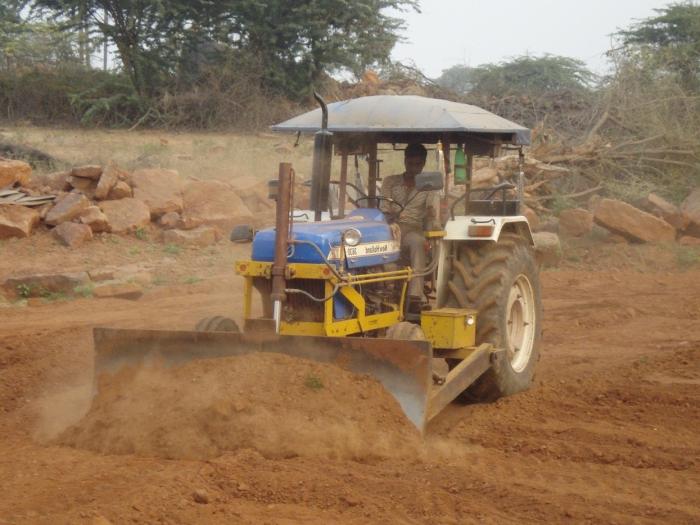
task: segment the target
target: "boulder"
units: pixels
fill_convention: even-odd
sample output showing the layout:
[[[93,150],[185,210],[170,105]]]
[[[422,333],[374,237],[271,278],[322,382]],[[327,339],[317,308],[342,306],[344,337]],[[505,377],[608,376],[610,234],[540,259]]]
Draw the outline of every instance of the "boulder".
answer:
[[[132,283],[106,283],[95,286],[92,291],[95,298],[118,298],[134,300],[140,298],[143,294],[143,289],[138,284]]]
[[[647,197],[646,201],[646,205],[649,209],[651,213],[662,218],[678,230],[683,230],[687,225],[683,219],[683,217],[679,208],[661,197],[651,192]]]
[[[183,183],[177,172],[173,170],[155,169],[141,169],[135,171],[131,176],[131,181],[134,193],[134,198],[141,200],[149,207],[152,216],[156,218],[171,211],[180,212],[183,208]]]
[[[90,206],[81,213],[80,218],[81,223],[89,226],[92,232],[96,233],[108,231],[109,227],[107,216],[102,212],[98,206]]]
[[[561,244],[558,236],[556,233],[546,232],[538,232],[533,234],[533,238],[535,245],[535,251],[538,263],[547,266],[556,266],[561,259],[562,255]]]
[[[16,183],[18,183],[22,186],[27,186],[31,177],[32,169],[30,165],[23,161],[7,159],[2,158],[0,161],[0,188],[11,186]]]
[[[115,277],[115,272],[114,268],[106,267],[103,268],[99,268],[88,271],[89,278],[94,282],[97,282],[113,280]]]
[[[648,213],[640,210],[624,202],[618,200],[602,198],[594,213],[594,220],[598,224],[613,232],[635,241],[658,243],[663,242],[671,242],[675,240],[676,230],[667,222]]]
[[[234,225],[253,223],[254,219],[252,214],[242,200],[230,186],[222,182],[211,180],[191,182],[185,186],[183,195],[184,209],[182,214],[183,222],[186,228],[202,225],[213,225],[219,227],[228,232]]]
[[[686,225],[686,233],[693,236],[700,237],[700,188],[696,188],[683,202],[681,208],[682,217]]]
[[[90,201],[81,193],[72,192],[59,197],[52,208],[48,211],[45,217],[45,222],[50,225],[57,225],[63,222],[69,221],[80,216],[83,211],[90,206]]]
[[[96,165],[83,165],[85,166],[74,167],[71,171],[71,175],[75,177],[91,179],[97,181],[100,177],[103,171],[102,166]]]
[[[92,230],[86,224],[82,224],[71,222],[63,222],[53,229],[53,233],[64,245],[73,248],[77,248],[93,238]]]
[[[191,230],[182,230],[174,229],[166,230],[163,235],[163,241],[168,244],[174,244],[184,246],[202,247],[214,244],[217,240],[218,236],[216,228],[209,226],[201,226]]]
[[[530,208],[526,206],[524,206],[521,214],[526,217],[530,226],[531,230],[537,231],[540,225],[540,219],[536,212]]]
[[[93,193],[96,187],[96,183],[93,179],[78,177],[72,175],[67,178],[68,184],[73,188],[85,192]]]
[[[95,198],[98,199],[103,200],[107,199],[110,192],[115,186],[119,180],[120,169],[110,163],[104,170],[100,177],[95,190]]]
[[[17,205],[4,204],[0,206],[0,239],[6,239],[14,237],[28,237],[40,220],[40,213],[34,209]]]
[[[593,214],[587,210],[579,208],[561,210],[559,217],[559,234],[572,237],[581,237],[590,233],[593,227]]]
[[[551,216],[540,222],[539,226],[536,231],[544,232],[555,233],[555,234],[559,232],[559,220],[557,217]]]
[[[49,189],[55,191],[69,191],[71,187],[68,181],[71,175],[71,171],[59,171],[40,175],[34,174],[33,178],[36,179],[37,183],[48,188]]]
[[[76,286],[85,284],[89,282],[89,278],[87,272],[76,272],[74,273],[40,274],[31,274],[9,277],[0,284],[0,288],[8,299],[12,299],[32,297],[41,297],[53,293],[72,293]]]
[[[125,198],[132,197],[133,194],[132,189],[126,181],[118,180],[113,187],[109,192],[106,200],[117,200]]]
[[[179,213],[175,212],[168,212],[159,219],[158,224],[165,229],[172,229],[176,228],[180,225],[181,221],[181,217]]]
[[[130,198],[123,198],[125,199],[103,201],[99,203],[99,207],[106,216],[109,226],[109,231],[116,233],[124,233],[136,230],[149,224],[151,215],[148,206],[138,199]]]

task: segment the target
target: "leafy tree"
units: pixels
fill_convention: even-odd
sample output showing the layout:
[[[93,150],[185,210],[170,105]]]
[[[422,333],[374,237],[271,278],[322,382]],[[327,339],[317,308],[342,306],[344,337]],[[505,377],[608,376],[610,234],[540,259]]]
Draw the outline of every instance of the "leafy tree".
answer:
[[[206,50],[214,50],[213,60],[223,47],[257,57],[265,71],[264,78],[267,85],[289,95],[302,96],[308,93],[309,86],[330,72],[346,69],[358,75],[369,65],[388,61],[390,52],[397,40],[402,21],[384,13],[388,9],[418,8],[416,0],[239,0],[50,0],[36,0],[35,4],[49,9],[68,24],[84,24],[86,20],[110,39],[116,47],[123,66],[138,94],[151,97],[183,72],[189,83],[193,78],[190,69],[196,66],[198,57]]]
[[[387,64],[391,50],[399,38],[397,33],[403,26],[402,20],[385,14],[386,9],[400,10],[417,8],[417,0],[301,0],[294,2],[283,0],[270,0],[263,2],[250,0],[235,3],[232,33],[238,36],[241,47],[262,58],[265,65],[268,84],[282,90],[288,95],[301,96],[308,94],[310,86],[317,82],[325,74],[344,70],[351,71],[358,79],[367,67]]]
[[[638,65],[655,72],[676,74],[686,88],[697,90],[700,86],[700,6],[692,2],[672,4],[656,11],[659,15],[641,21],[627,30],[620,31],[618,35],[621,39],[624,53],[627,59],[635,61]]]
[[[476,67],[457,65],[445,70],[437,80],[438,84],[461,93],[470,93],[500,96],[512,94],[536,94],[558,92],[569,90],[584,90],[592,86],[597,78],[588,70],[582,61],[573,58],[546,54],[540,57],[522,56],[509,61],[496,64],[487,64]]]

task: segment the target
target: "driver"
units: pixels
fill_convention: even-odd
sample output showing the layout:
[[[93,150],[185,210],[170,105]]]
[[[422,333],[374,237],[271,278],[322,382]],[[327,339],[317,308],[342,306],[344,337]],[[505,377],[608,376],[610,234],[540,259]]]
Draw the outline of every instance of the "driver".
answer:
[[[426,266],[426,258],[424,230],[441,229],[438,218],[440,199],[438,191],[428,191],[418,192],[415,188],[415,176],[422,172],[426,162],[427,152],[426,148],[420,143],[410,143],[404,151],[404,173],[385,177],[381,189],[382,196],[393,200],[405,207],[396,219],[401,231],[401,244],[402,252],[410,257],[410,264],[414,271],[423,271]],[[419,313],[424,302],[423,292],[424,280],[423,276],[416,276],[410,281],[408,289],[408,311],[412,313]],[[386,201],[381,206],[384,211],[390,214],[398,212],[397,207]]]

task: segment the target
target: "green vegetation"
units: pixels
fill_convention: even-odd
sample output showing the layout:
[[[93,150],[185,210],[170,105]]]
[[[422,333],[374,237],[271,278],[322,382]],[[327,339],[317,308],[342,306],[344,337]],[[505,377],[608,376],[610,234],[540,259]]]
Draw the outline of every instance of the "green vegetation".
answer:
[[[687,269],[697,266],[700,266],[700,248],[688,246],[677,246],[676,257],[677,263],[680,268]]]
[[[195,276],[188,276],[183,280],[184,284],[195,284],[202,281],[201,277]]]
[[[136,237],[140,240],[148,240],[148,233],[146,229],[142,227],[138,227],[134,232]]]
[[[80,285],[76,286],[73,291],[76,295],[81,296],[87,298],[92,297],[94,288],[94,283],[86,283],[88,284]]]
[[[313,374],[309,374],[305,379],[304,385],[308,388],[315,391],[322,389],[324,385],[321,379]]]
[[[163,249],[164,252],[171,255],[178,255],[181,253],[182,249],[179,245],[174,244],[170,243],[171,244],[166,244]]]

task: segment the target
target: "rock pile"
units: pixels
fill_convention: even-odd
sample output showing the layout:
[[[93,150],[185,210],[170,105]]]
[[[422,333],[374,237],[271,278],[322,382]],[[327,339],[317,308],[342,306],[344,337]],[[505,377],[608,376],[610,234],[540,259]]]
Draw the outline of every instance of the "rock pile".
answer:
[[[25,162],[0,158],[0,188],[18,187],[29,194],[35,193],[52,194],[56,197],[53,202],[32,208],[15,204],[0,203],[0,239],[29,236],[40,225],[52,229],[58,241],[67,246],[74,248],[92,239],[93,235],[105,232],[124,234],[137,231],[152,224],[160,228],[164,242],[192,246],[205,246],[223,238],[234,225],[249,224],[260,227],[272,224],[274,217],[274,204],[267,199],[267,184],[256,180],[249,180],[240,187],[235,187],[224,182],[212,180],[183,180],[176,171],[164,169],[140,169],[130,173],[113,164],[105,166],[95,165],[78,166],[70,170],[45,174],[33,174],[31,166]]]

